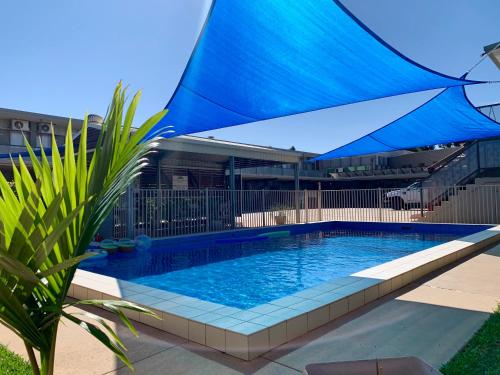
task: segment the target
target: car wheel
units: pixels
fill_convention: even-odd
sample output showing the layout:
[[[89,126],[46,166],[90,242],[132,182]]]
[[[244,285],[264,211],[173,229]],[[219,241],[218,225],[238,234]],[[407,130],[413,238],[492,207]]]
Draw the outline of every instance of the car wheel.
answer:
[[[391,199],[391,207],[395,210],[401,210],[402,206],[403,208],[404,203],[402,199],[398,197]]]

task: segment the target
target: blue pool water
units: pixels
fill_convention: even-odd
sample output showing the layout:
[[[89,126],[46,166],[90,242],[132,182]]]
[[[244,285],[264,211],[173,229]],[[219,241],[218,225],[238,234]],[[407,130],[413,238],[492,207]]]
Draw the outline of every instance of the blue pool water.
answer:
[[[79,268],[105,275],[226,305],[246,309],[296,292],[336,278],[347,276],[353,273],[457,238],[459,234],[406,233],[396,232],[357,232],[346,230],[318,231],[281,238],[271,238],[263,241],[230,243],[195,243],[165,247],[158,246],[142,252],[112,254],[105,259],[84,261]]]

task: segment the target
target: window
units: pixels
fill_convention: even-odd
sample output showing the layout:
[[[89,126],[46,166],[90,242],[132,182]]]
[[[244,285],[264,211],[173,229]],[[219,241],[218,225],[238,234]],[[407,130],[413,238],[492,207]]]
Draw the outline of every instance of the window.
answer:
[[[42,133],[38,132],[36,139],[36,147],[50,148],[52,144],[52,134],[50,133]],[[58,145],[64,145],[65,140],[65,136],[61,135],[55,135],[56,143]],[[41,141],[41,146],[40,144]]]
[[[41,147],[46,148],[52,147],[51,146],[52,140],[50,134],[39,134],[39,136],[41,143]]]
[[[9,145],[10,143],[10,131],[7,129],[0,129],[0,145]]]
[[[15,146],[24,146],[24,141],[23,132],[15,130],[11,130],[10,133],[10,145]],[[24,135],[29,141],[30,137],[29,133],[25,132],[24,131]]]

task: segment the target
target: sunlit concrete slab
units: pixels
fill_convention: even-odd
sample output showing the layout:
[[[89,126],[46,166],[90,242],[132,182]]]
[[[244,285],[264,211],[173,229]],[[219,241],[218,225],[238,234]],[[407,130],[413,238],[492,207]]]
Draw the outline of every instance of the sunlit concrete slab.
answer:
[[[500,303],[500,298],[490,296],[476,293],[469,293],[462,290],[445,289],[437,287],[433,287],[426,285],[422,285],[422,286],[403,295],[396,300],[428,304],[444,307],[449,307],[459,309],[489,313]]]
[[[294,368],[304,368],[306,364],[313,363],[381,358],[405,356],[416,356],[437,367],[452,357],[467,341],[488,317],[487,313],[398,300],[391,300],[362,315],[355,318],[339,326],[333,325],[323,327],[309,337],[304,337],[294,342],[279,348],[265,355],[264,357]]]

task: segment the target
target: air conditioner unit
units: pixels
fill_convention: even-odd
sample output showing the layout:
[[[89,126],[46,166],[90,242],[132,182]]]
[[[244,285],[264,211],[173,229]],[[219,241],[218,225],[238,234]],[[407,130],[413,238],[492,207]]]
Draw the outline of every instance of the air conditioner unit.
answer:
[[[47,134],[51,134],[51,124],[49,123],[44,122],[40,122],[39,124],[38,122],[38,133]]]
[[[30,130],[29,125],[29,121],[23,120],[18,120],[14,119],[12,120],[11,121],[11,129],[13,130],[24,131],[28,131]]]

